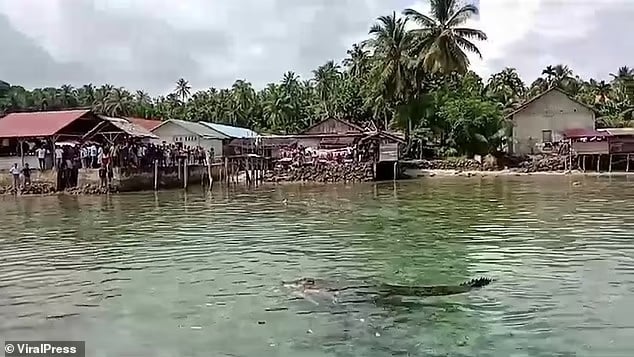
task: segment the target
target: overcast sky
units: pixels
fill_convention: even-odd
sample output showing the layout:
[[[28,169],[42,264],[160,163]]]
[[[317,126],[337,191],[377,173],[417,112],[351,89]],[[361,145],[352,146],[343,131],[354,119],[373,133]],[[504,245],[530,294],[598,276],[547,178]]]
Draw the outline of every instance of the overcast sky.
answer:
[[[178,78],[185,77],[195,89],[230,86],[236,78],[246,79],[258,87],[272,81],[278,81],[284,72],[290,70],[307,77],[315,67],[331,59],[342,60],[351,44],[367,37],[367,32],[376,17],[411,7],[424,11],[430,6],[425,1],[404,0],[84,0],[0,0],[0,79],[30,88],[34,87],[109,83],[134,90],[143,89],[155,95],[172,91]],[[634,42],[626,37],[634,30],[634,0],[480,0],[480,18],[470,23],[488,33],[489,41],[480,44],[484,60],[473,59],[473,69],[484,77],[508,66],[517,68],[524,80],[530,83],[547,64],[565,63],[583,77],[606,77],[622,65],[634,66]]]

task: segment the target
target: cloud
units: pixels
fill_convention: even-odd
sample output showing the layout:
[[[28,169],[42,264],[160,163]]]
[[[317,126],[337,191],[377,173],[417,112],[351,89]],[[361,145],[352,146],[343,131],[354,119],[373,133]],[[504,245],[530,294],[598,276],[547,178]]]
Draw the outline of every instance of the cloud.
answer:
[[[179,77],[187,78],[195,89],[230,86],[235,79],[247,79],[258,87],[280,79],[284,72],[293,71],[303,76],[310,76],[313,69],[331,59],[341,60],[351,44],[367,36],[368,29],[378,16],[408,7],[426,11],[428,7],[425,2],[406,0],[391,2],[379,0],[191,0],[178,2],[165,0],[93,0],[77,1],[55,0],[21,0],[0,2],[0,41],[4,54],[0,55],[0,78],[28,87],[109,83],[131,89],[144,89],[153,94],[169,93]],[[607,0],[602,2],[551,0],[480,0],[480,17],[469,24],[483,29],[489,36],[489,41],[480,44],[484,59],[472,58],[473,69],[486,76],[507,66],[516,67],[527,82],[531,82],[547,64],[566,63],[580,75],[605,77],[634,56],[634,47],[622,35],[634,11],[634,2]]]

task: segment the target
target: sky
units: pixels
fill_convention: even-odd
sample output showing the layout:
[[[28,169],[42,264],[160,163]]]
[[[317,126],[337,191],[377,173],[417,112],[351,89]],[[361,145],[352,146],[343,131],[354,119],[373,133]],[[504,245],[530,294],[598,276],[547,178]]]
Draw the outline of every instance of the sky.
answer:
[[[313,69],[329,60],[341,61],[352,44],[366,38],[368,30],[378,17],[408,8],[427,11],[430,5],[424,0],[109,0],[0,0],[0,79],[29,88],[50,86],[110,83],[133,90],[142,89],[153,95],[170,93],[180,77],[187,79],[195,90],[213,87],[228,87],[237,79],[245,79],[258,88],[281,79],[284,72],[293,71],[308,79]],[[526,83],[532,82],[548,64],[566,64],[582,77],[607,78],[621,66],[634,64],[634,42],[625,37],[634,29],[634,0],[478,0],[481,15],[468,23],[486,32],[489,40],[478,44],[484,59],[472,57],[472,69],[485,78],[505,67],[515,67]]]

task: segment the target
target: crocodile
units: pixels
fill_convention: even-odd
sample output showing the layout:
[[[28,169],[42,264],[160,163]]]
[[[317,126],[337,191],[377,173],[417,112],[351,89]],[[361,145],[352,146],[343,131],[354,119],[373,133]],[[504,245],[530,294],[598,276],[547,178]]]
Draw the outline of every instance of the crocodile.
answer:
[[[374,298],[383,299],[394,297],[427,297],[452,295],[464,293],[489,285],[494,279],[483,277],[474,279],[455,285],[410,286],[386,283],[372,284],[355,284],[351,285],[335,286],[327,281],[313,278],[303,278],[288,282],[282,283],[286,288],[290,288],[295,296],[299,297],[318,305],[322,301],[328,301],[336,304],[345,294],[346,297],[357,296],[373,296]],[[365,302],[365,297],[360,300]]]

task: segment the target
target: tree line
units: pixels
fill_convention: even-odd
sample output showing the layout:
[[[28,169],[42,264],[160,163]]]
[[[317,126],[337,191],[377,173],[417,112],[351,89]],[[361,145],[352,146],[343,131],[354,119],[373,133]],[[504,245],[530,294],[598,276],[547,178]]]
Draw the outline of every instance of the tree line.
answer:
[[[482,57],[474,40],[485,41],[488,37],[481,30],[465,27],[465,22],[479,12],[476,6],[463,4],[457,0],[431,0],[431,12],[426,14],[410,9],[377,18],[370,30],[368,39],[352,46],[343,62],[329,61],[312,71],[312,78],[303,79],[293,72],[284,73],[280,81],[257,91],[247,80],[238,80],[229,88],[211,88],[192,93],[190,83],[182,78],[178,80],[172,93],[153,98],[141,90],[133,91],[107,84],[99,86],[88,84],[78,88],[67,85],[56,88],[37,88],[32,90],[0,81],[0,113],[88,108],[105,115],[163,119],[201,120],[245,127],[268,133],[295,133],[324,118],[332,117],[344,119],[362,125],[372,120],[379,128],[402,130],[410,137],[423,139],[437,143],[445,155],[454,155],[493,152],[505,140],[506,128],[504,117],[526,100],[555,86],[560,88],[576,99],[597,109],[598,126],[621,127],[633,125],[632,113],[634,98],[634,69],[624,66],[613,73],[610,81],[585,80],[574,74],[570,68],[561,64],[545,67],[541,76],[530,84],[525,84],[514,68],[506,68],[485,80],[469,69],[468,52]]]

